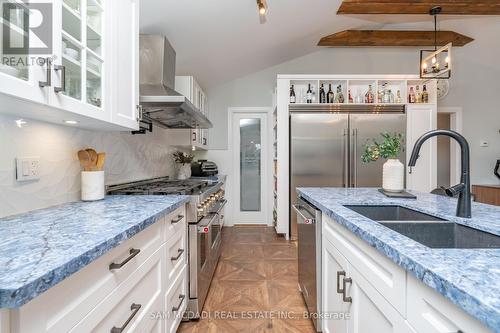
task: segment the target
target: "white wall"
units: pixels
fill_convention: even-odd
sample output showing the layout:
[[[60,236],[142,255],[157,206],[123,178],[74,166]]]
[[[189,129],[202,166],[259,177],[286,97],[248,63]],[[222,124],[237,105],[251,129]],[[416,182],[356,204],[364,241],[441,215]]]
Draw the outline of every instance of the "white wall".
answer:
[[[500,18],[470,18],[443,22],[440,29],[453,29],[475,38],[474,42],[462,48],[453,48],[454,70],[452,75],[450,95],[439,103],[443,106],[463,106],[463,133],[470,142],[472,154],[471,158],[472,178],[473,183],[489,183],[498,184],[499,180],[492,173],[496,159],[500,157],[500,109],[498,96],[500,92],[500,39],[497,34],[500,30]],[[223,150],[227,149],[227,111],[229,107],[271,106],[276,74],[418,74],[419,53],[417,48],[349,48],[321,49],[317,52],[280,64],[215,87],[208,87],[209,109],[211,119],[215,126],[210,131],[210,149]],[[481,140],[488,140],[491,145],[486,148],[478,147]],[[217,158],[224,154],[219,150]]]
[[[79,149],[93,147],[99,152],[104,151],[107,155],[105,170],[107,184],[111,184],[167,175],[173,176],[174,170],[171,154],[173,150],[169,147],[165,130],[155,127],[153,133],[134,136],[127,132],[117,133],[96,132],[30,120],[21,128],[17,127],[14,117],[0,115],[0,217],[71,201],[79,200],[80,192],[80,167],[76,154]],[[18,183],[15,178],[15,157],[39,156],[41,160],[41,179],[37,181]]]

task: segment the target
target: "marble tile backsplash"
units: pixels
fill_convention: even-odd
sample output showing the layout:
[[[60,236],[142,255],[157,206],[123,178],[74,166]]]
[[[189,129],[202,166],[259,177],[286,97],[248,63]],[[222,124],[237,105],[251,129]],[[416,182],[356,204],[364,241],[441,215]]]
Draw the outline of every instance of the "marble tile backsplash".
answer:
[[[169,146],[167,131],[156,127],[153,132],[143,135],[132,135],[128,132],[104,132],[85,130],[73,127],[51,124],[27,119],[25,124],[20,127],[16,124],[17,118],[0,114],[0,217],[2,217],[63,203],[80,200],[80,166],[76,154],[79,149],[93,147],[98,151],[106,152],[105,179],[106,184],[111,184],[148,178],[174,175],[175,167],[172,158],[173,148]],[[40,157],[40,181],[17,182],[15,174],[15,157]]]

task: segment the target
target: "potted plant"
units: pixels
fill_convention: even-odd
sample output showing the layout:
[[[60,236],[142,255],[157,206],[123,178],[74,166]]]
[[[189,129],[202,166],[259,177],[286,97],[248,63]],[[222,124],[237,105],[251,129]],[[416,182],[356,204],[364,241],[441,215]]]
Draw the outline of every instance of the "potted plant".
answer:
[[[388,192],[400,192],[404,190],[404,166],[398,158],[403,146],[404,140],[403,134],[399,133],[391,134],[387,132],[383,132],[381,135],[383,139],[382,143],[377,142],[376,139],[372,139],[372,142],[365,145],[362,160],[364,163],[368,163],[376,161],[380,158],[388,159],[383,166],[383,180],[382,189]]]
[[[194,155],[185,153],[181,151],[175,151],[173,154],[174,160],[178,165],[178,172],[177,179],[182,180],[183,180],[187,179],[191,177],[191,163],[194,159]]]

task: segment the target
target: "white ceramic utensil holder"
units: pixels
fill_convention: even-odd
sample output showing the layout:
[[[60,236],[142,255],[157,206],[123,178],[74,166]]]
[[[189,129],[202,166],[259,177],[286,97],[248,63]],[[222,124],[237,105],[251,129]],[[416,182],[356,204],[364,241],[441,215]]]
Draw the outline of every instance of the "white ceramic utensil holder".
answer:
[[[104,177],[104,171],[82,171],[81,176],[81,199],[84,201],[94,201],[104,199],[105,194]]]

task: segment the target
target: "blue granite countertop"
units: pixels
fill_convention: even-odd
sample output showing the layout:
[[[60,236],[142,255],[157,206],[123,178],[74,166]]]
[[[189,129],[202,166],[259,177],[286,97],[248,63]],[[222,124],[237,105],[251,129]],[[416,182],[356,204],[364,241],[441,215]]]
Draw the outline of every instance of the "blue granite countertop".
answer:
[[[375,189],[361,188],[352,189],[336,188],[299,188],[296,192],[338,223],[344,226],[384,255],[474,317],[494,331],[500,333],[500,249],[441,249],[429,248],[347,208],[342,205],[399,205],[443,218],[447,220],[495,234],[500,236],[500,207],[473,203],[472,210],[473,218],[469,219],[455,217],[456,199],[418,192],[411,192],[417,196],[417,200],[387,198]]]
[[[184,196],[107,196],[104,200],[93,202],[74,202],[0,219],[0,308],[15,308],[21,306],[125,241],[154,223],[162,217],[178,208],[189,199]]]

